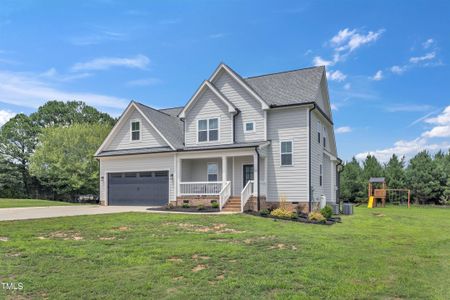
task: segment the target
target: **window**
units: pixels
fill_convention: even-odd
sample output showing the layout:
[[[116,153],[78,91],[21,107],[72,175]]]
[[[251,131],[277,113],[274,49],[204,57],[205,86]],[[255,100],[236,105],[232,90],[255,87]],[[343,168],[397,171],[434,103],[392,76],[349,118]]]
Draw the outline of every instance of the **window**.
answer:
[[[210,119],[198,120],[198,142],[217,141],[218,141],[219,137],[219,122],[218,118],[212,118]]]
[[[324,124],[323,129],[323,146],[326,147],[327,139],[327,130]]]
[[[207,168],[207,173],[208,181],[218,181],[218,164],[216,163],[208,163]]]
[[[317,124],[317,136],[318,140],[317,138],[319,145],[321,142],[321,131],[322,127],[320,121],[318,121]]]
[[[131,124],[131,140],[134,141],[139,141],[140,139],[140,121],[132,121]]]
[[[249,122],[246,122],[245,125],[244,131],[247,132],[255,132],[255,125],[253,121]]]
[[[320,186],[322,186],[323,174],[322,168],[322,164],[320,164],[319,177],[319,182]]]
[[[284,166],[288,166],[292,165],[292,153],[293,155],[292,146],[292,141],[282,141],[280,145],[281,149],[280,153],[281,157],[281,165]]]

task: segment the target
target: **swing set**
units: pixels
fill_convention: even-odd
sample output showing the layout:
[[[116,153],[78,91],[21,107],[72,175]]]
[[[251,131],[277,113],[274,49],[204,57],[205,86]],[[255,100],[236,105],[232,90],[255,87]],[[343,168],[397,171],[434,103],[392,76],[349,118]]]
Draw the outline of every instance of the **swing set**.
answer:
[[[368,186],[368,197],[369,199],[368,204],[368,208],[377,207],[377,201],[380,200],[381,202],[381,206],[385,208],[386,198],[390,203],[398,205],[403,204],[407,201],[408,208],[410,208],[410,197],[411,193],[409,189],[391,189],[387,188],[384,177],[373,177],[369,179]]]

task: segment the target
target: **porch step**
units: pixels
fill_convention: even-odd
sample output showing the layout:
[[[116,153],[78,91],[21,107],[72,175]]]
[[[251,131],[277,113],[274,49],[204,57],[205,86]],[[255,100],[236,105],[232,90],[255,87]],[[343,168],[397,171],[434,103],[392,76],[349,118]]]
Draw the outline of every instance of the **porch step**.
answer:
[[[223,211],[235,212],[239,212],[241,208],[241,201],[240,197],[230,197],[228,201],[225,204],[222,210]]]

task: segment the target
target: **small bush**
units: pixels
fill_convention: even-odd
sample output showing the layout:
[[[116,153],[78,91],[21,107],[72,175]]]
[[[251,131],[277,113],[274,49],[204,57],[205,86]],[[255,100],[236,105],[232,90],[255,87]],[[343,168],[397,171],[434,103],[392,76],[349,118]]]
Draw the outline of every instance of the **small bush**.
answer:
[[[182,208],[186,208],[184,209],[190,208],[190,204],[188,203],[183,203]]]
[[[325,222],[326,220],[324,216],[319,212],[318,211],[314,211],[314,212],[309,213],[308,218],[308,220],[312,221]]]
[[[327,219],[331,218],[333,214],[333,210],[332,210],[331,206],[327,205],[325,207],[320,210],[320,213]]]
[[[274,210],[270,213],[271,216],[279,218],[288,218],[290,219],[295,217],[295,214],[291,211],[282,208],[278,208]]]
[[[174,209],[174,205],[171,203],[169,203],[166,207],[167,211],[168,210]]]
[[[205,210],[205,206],[203,205],[198,205],[197,207],[197,211],[198,210],[200,211]]]
[[[260,210],[259,214],[262,216],[268,216],[270,213],[271,212],[267,209],[264,209]]]
[[[217,202],[212,202],[211,206],[213,206],[211,207],[215,209],[219,208],[219,203]]]

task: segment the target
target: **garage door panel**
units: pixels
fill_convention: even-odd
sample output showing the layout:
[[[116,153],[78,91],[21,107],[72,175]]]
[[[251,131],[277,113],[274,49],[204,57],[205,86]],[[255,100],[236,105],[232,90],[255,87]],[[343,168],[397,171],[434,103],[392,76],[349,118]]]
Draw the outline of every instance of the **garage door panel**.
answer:
[[[153,172],[140,172],[115,173],[109,174],[109,182],[108,195],[109,205],[164,205],[168,203],[169,195],[169,180],[168,171],[161,171]]]

